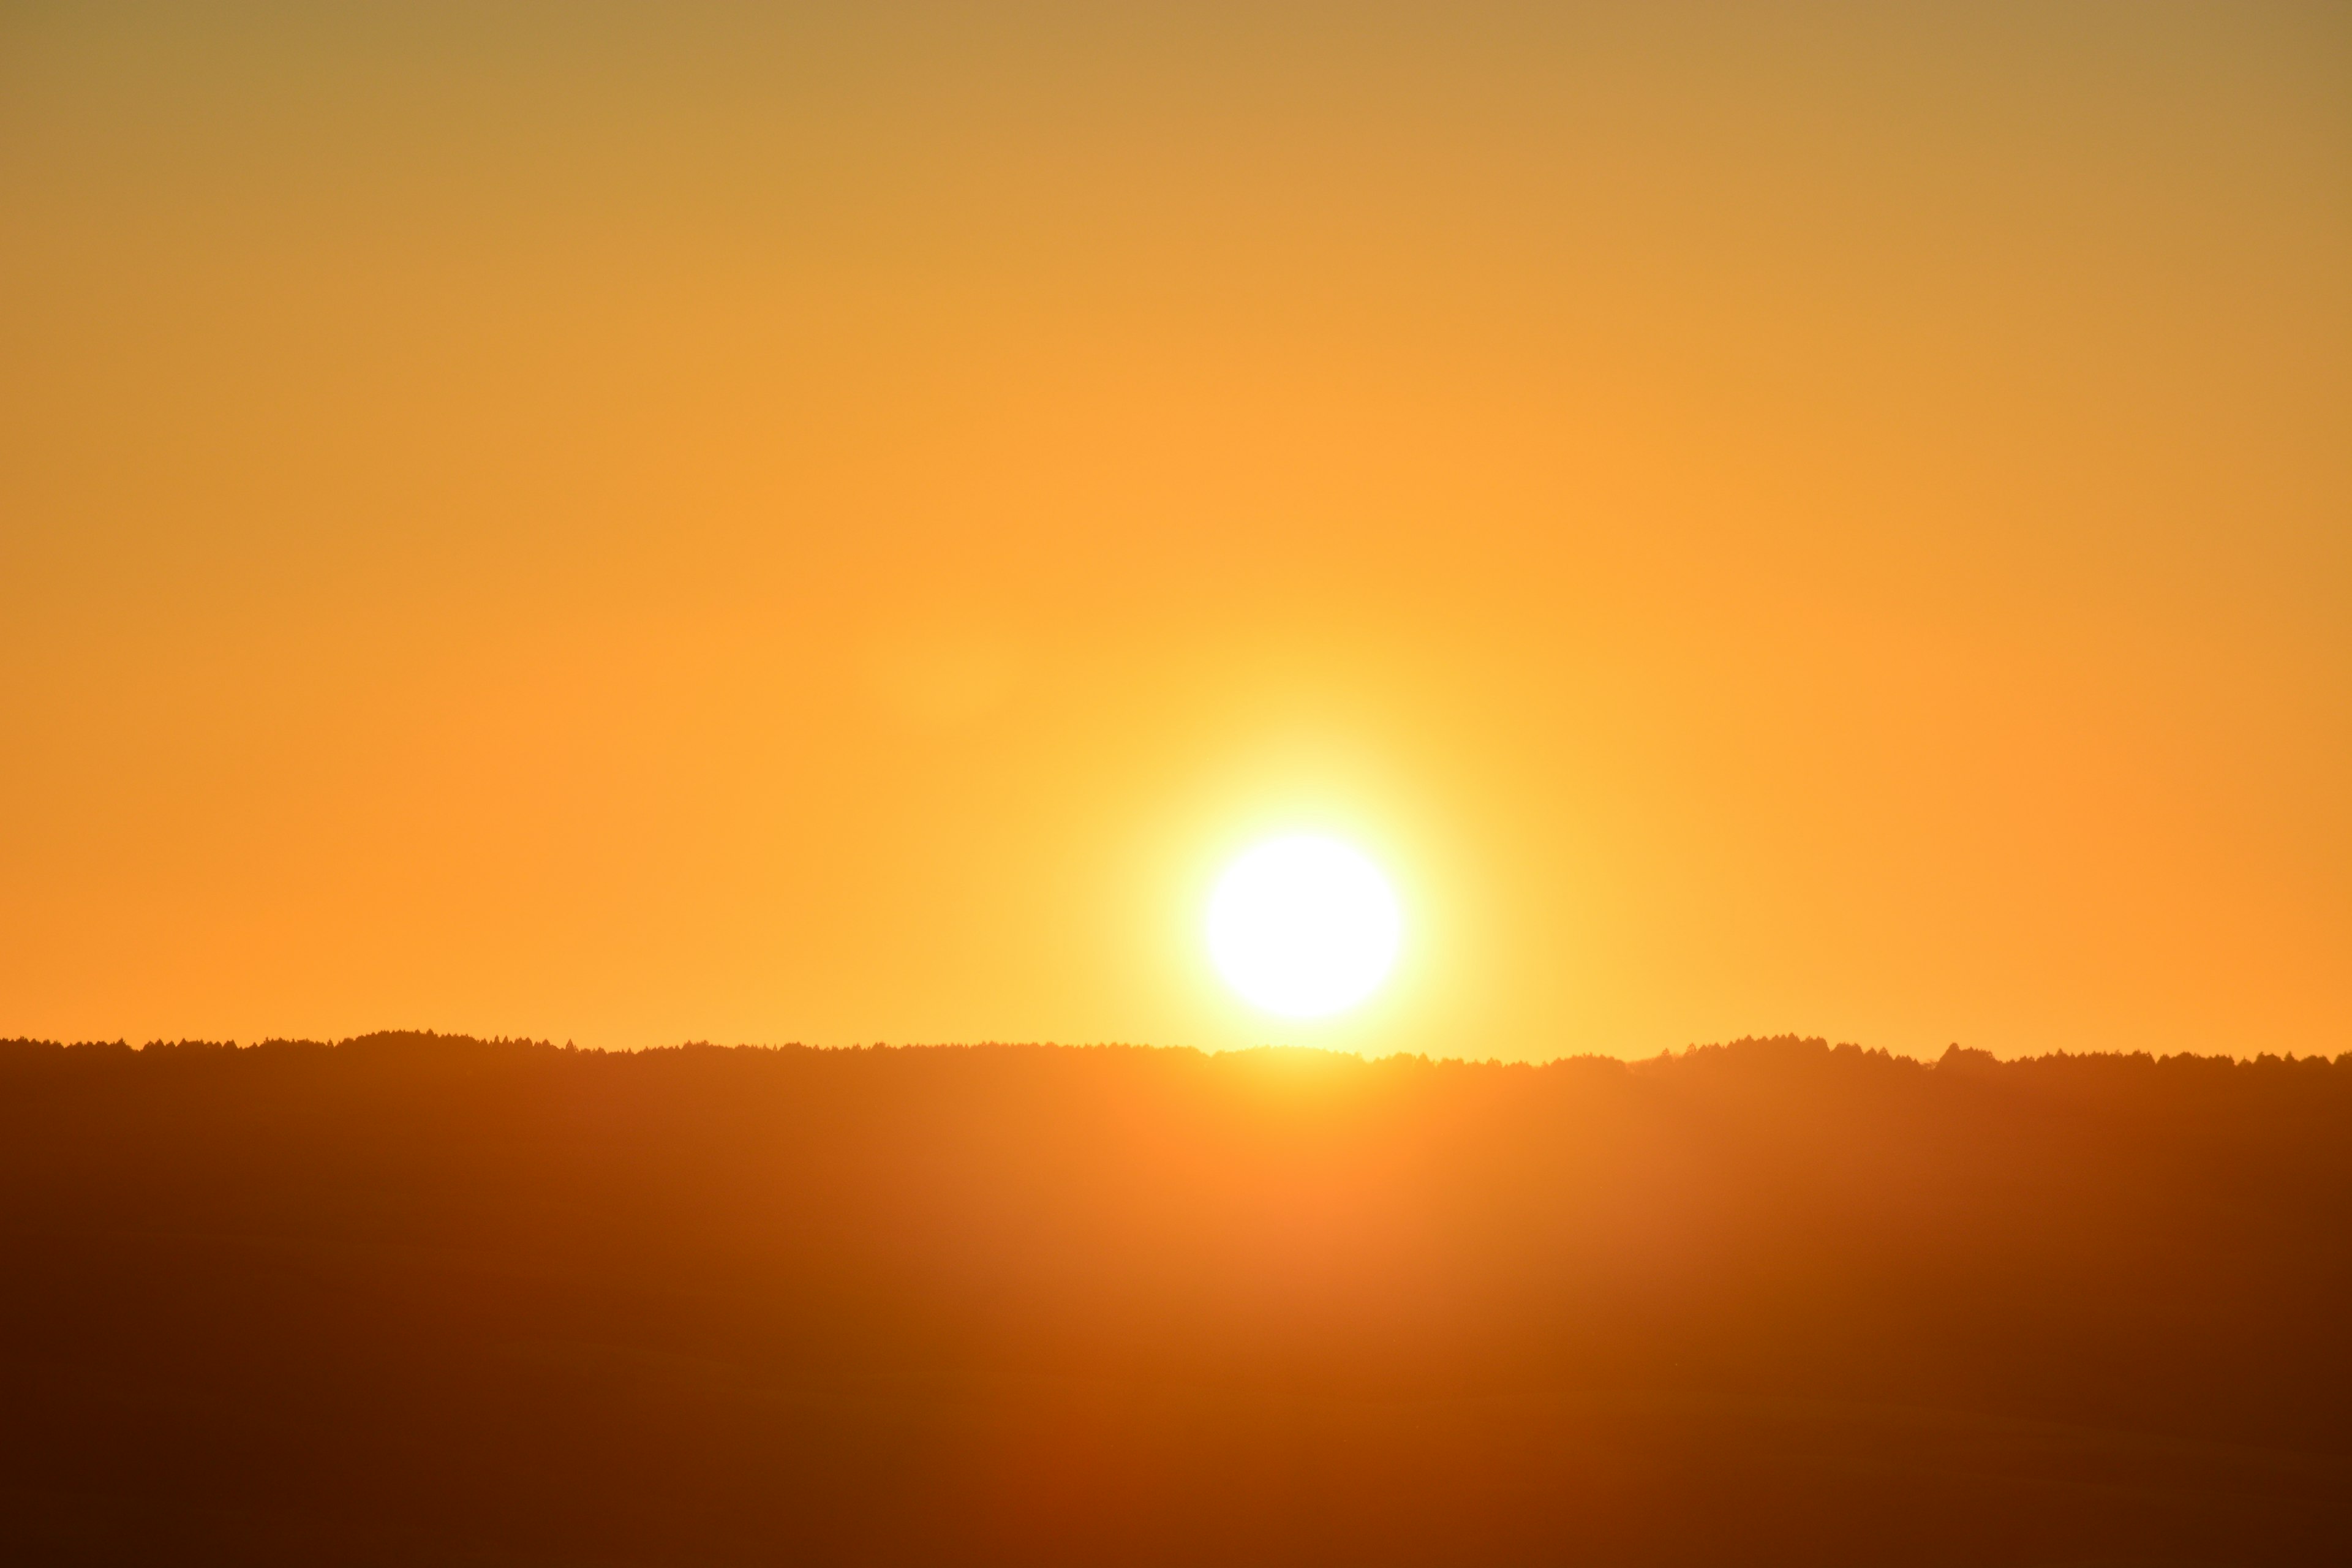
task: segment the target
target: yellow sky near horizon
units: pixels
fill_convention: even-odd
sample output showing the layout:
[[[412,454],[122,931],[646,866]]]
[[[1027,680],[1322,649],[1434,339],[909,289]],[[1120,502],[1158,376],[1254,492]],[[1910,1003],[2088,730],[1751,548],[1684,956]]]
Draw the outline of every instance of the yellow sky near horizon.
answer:
[[[147,5],[11,7],[0,26],[0,1035],[258,1037],[414,1026],[638,1046],[685,1040],[1291,1042],[1487,1057],[1625,1054],[1787,1029],[1898,1049],[2352,1049],[2352,18],[2327,5],[1314,6]],[[1344,833],[1399,881],[1409,939],[1391,993],[1358,1016],[1311,1026],[1256,1017],[1213,983],[1197,922],[1223,857],[1288,826]]]

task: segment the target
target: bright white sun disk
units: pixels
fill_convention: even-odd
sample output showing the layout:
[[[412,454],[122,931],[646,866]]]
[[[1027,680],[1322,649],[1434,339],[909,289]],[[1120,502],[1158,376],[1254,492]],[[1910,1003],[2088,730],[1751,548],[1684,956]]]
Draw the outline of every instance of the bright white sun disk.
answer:
[[[1394,895],[1375,865],[1351,847],[1326,837],[1300,834],[1270,840],[1247,850],[1226,869],[1209,902],[1207,931],[1211,958],[1228,983],[1246,1000],[1267,1011],[1291,1017],[1324,1016],[1354,1006],[1379,987],[1394,963],[1402,937],[1402,917]]]

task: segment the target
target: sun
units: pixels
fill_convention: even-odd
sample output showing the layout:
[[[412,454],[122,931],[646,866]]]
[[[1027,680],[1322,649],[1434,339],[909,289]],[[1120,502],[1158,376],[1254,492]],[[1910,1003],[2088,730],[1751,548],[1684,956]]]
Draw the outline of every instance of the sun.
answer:
[[[1213,893],[1206,916],[1210,955],[1223,978],[1244,999],[1265,1011],[1294,1018],[1321,1017],[1345,1011],[1367,999],[1389,975],[1401,944],[1403,922],[1396,898],[1376,865],[1352,847],[1331,837],[1297,833],[1252,847],[1227,868]]]

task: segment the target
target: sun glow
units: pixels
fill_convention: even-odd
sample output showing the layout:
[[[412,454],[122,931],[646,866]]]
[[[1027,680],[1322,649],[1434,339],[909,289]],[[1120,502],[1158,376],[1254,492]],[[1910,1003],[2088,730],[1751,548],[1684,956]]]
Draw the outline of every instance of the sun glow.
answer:
[[[1397,900],[1379,869],[1358,850],[1335,839],[1303,833],[1264,842],[1245,852],[1226,869],[1210,900],[1207,921],[1209,952],[1221,974],[1242,997],[1265,1011],[1297,1018],[1327,1016],[1359,1005],[1378,989],[1394,964],[1403,927]]]

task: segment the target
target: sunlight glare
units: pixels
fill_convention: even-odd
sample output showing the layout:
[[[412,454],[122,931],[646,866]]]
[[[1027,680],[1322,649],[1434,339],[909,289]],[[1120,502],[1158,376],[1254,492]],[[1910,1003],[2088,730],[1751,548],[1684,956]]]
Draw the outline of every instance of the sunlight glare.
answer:
[[[1355,848],[1329,837],[1302,833],[1270,840],[1247,850],[1226,869],[1209,902],[1207,931],[1211,956],[1223,977],[1244,999],[1266,1011],[1295,1018],[1323,1017],[1347,1009],[1367,999],[1387,977],[1400,948],[1402,921],[1396,898],[1378,868]]]

